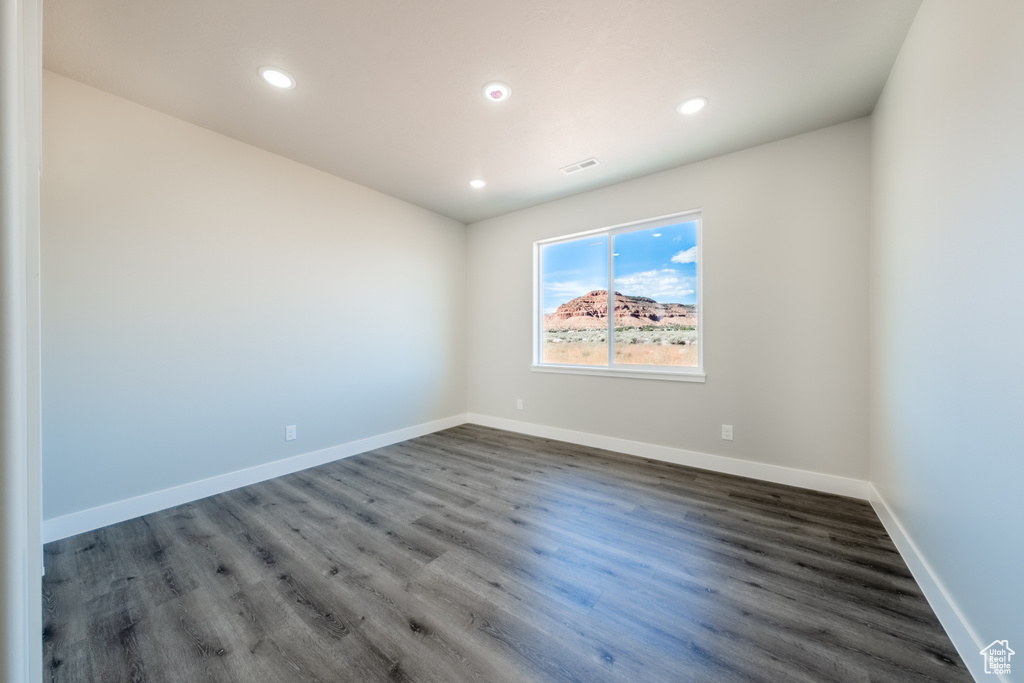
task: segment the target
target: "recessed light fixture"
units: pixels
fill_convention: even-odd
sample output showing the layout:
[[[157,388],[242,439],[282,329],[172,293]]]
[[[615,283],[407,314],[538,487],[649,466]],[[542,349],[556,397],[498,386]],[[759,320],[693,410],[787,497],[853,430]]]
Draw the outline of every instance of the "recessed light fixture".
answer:
[[[482,188],[487,185],[486,181],[482,179],[474,179],[469,182],[470,186],[476,189]]]
[[[269,84],[282,89],[291,89],[295,87],[296,83],[294,78],[282,70],[275,67],[270,67],[264,66],[259,69],[260,76]]]
[[[683,102],[678,108],[678,112],[685,115],[690,115],[702,110],[707,103],[707,99],[703,97],[693,97]]]
[[[484,86],[483,91],[486,97],[489,101],[498,102],[503,101],[509,98],[511,93],[509,86],[500,82],[491,82]]]

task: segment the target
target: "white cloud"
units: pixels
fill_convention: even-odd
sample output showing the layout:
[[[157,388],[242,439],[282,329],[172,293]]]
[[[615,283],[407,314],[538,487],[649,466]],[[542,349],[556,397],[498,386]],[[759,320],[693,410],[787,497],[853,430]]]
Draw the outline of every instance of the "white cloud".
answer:
[[[615,289],[624,295],[648,297],[660,302],[666,302],[684,300],[692,296],[695,292],[695,279],[691,277],[683,277],[675,270],[666,268],[659,270],[644,271],[616,277],[615,282]]]
[[[697,247],[695,246],[680,252],[671,257],[671,262],[683,264],[696,262],[697,256]]]
[[[593,284],[589,284],[583,281],[556,281],[554,282],[544,282],[544,290],[545,296],[569,299],[587,294],[592,291],[605,289],[604,283]]]

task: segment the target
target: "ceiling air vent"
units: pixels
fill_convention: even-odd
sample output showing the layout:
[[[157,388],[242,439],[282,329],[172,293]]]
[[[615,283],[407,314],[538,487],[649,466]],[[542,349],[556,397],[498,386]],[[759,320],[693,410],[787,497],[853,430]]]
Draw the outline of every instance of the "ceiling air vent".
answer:
[[[590,158],[583,161],[564,167],[560,169],[564,174],[569,175],[576,173],[599,164],[600,162],[595,158]]]

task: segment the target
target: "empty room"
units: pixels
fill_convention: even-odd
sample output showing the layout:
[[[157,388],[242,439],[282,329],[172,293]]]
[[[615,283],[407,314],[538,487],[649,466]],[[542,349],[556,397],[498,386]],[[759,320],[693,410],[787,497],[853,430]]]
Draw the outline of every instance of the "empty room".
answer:
[[[1024,292],[1024,4],[1009,0],[777,0],[302,1],[2,0],[3,312],[2,680],[16,682],[351,682],[1018,681],[1023,645],[1024,324],[1015,304]]]

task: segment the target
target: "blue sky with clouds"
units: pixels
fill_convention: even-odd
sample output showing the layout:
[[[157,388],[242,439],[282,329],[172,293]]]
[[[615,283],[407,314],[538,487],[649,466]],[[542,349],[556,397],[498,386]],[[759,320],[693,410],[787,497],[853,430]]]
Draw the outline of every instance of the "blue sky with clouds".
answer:
[[[693,221],[674,225],[613,235],[615,290],[627,295],[649,297],[663,303],[696,303],[696,259],[697,223]],[[594,290],[607,289],[608,234],[542,246],[542,266],[543,306],[545,313],[553,312],[559,305]]]

